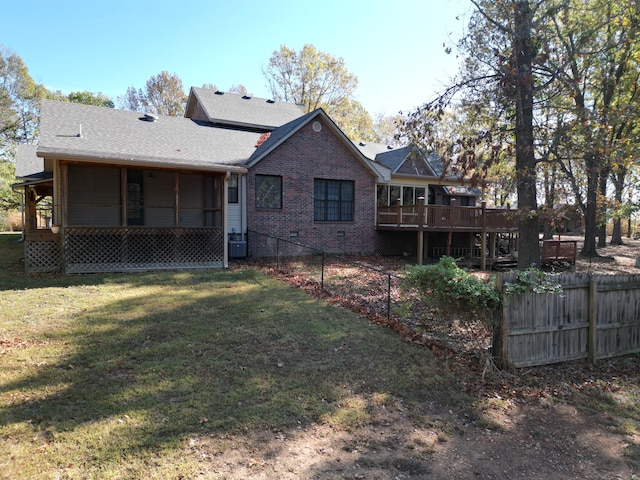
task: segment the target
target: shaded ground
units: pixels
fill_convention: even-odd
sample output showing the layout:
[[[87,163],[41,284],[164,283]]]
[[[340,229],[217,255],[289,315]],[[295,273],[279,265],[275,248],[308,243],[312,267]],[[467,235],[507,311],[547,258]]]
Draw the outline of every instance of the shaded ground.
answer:
[[[385,405],[372,404],[372,424],[352,431],[337,431],[320,424],[306,425],[292,431],[267,431],[222,438],[192,438],[188,454],[202,459],[203,477],[237,479],[510,479],[635,479],[640,463],[640,357],[636,355],[618,358],[592,366],[579,362],[498,373],[487,372],[471,348],[460,345],[443,345],[439,338],[433,342],[415,337],[398,324],[392,326],[409,341],[421,342],[438,355],[443,369],[453,371],[458,377],[461,390],[474,396],[477,408],[472,411],[461,410],[454,405],[424,404],[418,411],[403,408],[402,402]],[[578,259],[575,270],[598,273],[640,273],[634,259],[640,252],[640,240],[626,240],[627,246],[600,248],[601,259]],[[284,277],[297,287],[303,287],[313,294],[355,309],[376,323],[386,323],[380,313],[363,311],[358,300],[350,301],[344,291],[328,295],[318,290],[314,282],[305,282],[299,274]],[[389,259],[387,267],[393,269],[395,260]]]

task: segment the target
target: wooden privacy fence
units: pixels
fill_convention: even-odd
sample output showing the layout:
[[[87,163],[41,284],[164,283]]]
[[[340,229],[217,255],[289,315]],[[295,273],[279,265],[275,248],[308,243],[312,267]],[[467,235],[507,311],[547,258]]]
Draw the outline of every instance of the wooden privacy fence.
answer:
[[[500,274],[497,283],[503,294],[503,306],[495,337],[494,348],[497,359],[506,367],[524,367],[584,359],[594,362],[599,359],[640,352],[640,275],[594,275],[587,273],[567,273],[556,275],[550,275],[550,279],[562,286],[563,294],[529,292],[507,295],[505,286],[516,279],[515,274]]]

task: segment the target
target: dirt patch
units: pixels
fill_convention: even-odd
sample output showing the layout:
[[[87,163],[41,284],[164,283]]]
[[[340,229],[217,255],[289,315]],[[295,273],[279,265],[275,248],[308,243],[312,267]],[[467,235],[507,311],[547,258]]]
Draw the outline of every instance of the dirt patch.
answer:
[[[199,458],[203,476],[210,478],[247,479],[426,479],[584,479],[632,479],[635,471],[625,458],[625,451],[629,444],[624,436],[613,432],[606,419],[582,413],[570,405],[531,405],[519,402],[510,402],[495,411],[486,413],[492,418],[491,428],[467,416],[448,411],[441,406],[425,405],[422,413],[430,419],[430,426],[403,411],[389,411],[380,413],[375,424],[351,432],[337,431],[325,425],[312,424],[290,431],[268,431],[216,438],[208,437],[195,437],[190,440],[188,454]]]
[[[488,374],[470,346],[438,347],[439,342],[430,342],[414,336],[406,326],[390,324],[409,341],[421,342],[439,357],[442,367],[456,373],[460,390],[476,398],[475,407],[471,409],[429,402],[408,406],[400,402],[390,405],[379,405],[370,414],[372,421],[365,426],[349,431],[336,430],[328,425],[313,423],[285,431],[248,432],[220,437],[192,437],[186,454],[199,458],[202,478],[255,479],[509,479],[634,479],[640,462],[640,409],[636,406],[640,393],[640,359],[638,355],[603,361],[594,367],[581,362]],[[608,274],[640,274],[634,260],[640,253],[640,241],[625,239],[626,245],[601,248],[599,258],[579,258],[575,266],[559,266],[565,269]],[[344,306],[350,306],[377,323],[385,323],[384,316],[361,307],[359,300],[349,300],[342,291],[338,296],[320,292],[315,283],[295,274],[287,279],[293,284]],[[398,260],[388,259],[389,267],[398,268]],[[384,269],[385,260],[376,259],[376,265]]]

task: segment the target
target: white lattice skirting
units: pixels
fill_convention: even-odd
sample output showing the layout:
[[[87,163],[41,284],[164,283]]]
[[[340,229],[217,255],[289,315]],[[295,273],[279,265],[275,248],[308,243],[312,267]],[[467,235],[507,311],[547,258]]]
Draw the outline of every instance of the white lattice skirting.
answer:
[[[219,268],[224,265],[224,244],[222,228],[210,228],[173,229],[151,228],[67,228],[64,233],[64,269],[66,273],[133,271],[173,269]]]
[[[25,241],[25,271],[28,273],[42,273],[59,272],[61,268],[61,256],[60,245],[58,241],[49,241],[43,240],[41,241]]]
[[[224,237],[222,229],[214,227],[208,228],[78,228],[66,228],[63,235],[63,249],[57,241],[25,241],[25,270],[29,273],[58,272],[64,266],[64,273],[82,273],[136,271],[168,269],[185,269],[220,268],[224,266]]]

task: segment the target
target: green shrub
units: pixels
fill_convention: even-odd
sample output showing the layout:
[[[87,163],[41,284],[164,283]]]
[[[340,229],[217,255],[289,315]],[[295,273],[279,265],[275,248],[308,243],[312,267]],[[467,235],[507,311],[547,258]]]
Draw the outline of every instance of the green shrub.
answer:
[[[417,290],[420,296],[444,315],[451,316],[459,314],[464,318],[480,320],[490,326],[494,317],[494,313],[501,303],[500,296],[492,283],[482,280],[460,268],[453,258],[444,256],[437,264],[411,266],[407,266],[407,274],[403,282],[404,288]]]
[[[561,285],[551,280],[549,275],[535,267],[536,266],[532,266],[524,270],[517,270],[513,272],[515,276],[514,280],[505,284],[505,291],[507,295],[512,295],[532,292],[537,293],[550,293],[559,295],[563,295],[563,290]]]

